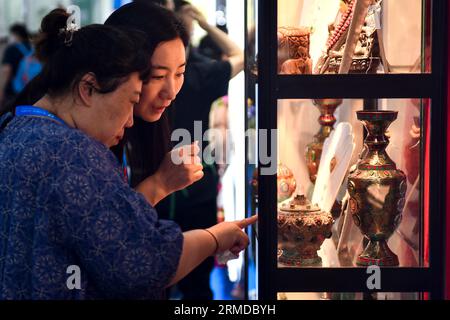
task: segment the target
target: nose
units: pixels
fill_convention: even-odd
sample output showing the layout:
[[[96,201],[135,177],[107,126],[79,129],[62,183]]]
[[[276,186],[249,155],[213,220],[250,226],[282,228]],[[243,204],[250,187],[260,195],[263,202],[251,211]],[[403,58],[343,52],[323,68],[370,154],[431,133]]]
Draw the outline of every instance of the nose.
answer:
[[[166,100],[174,100],[176,96],[177,92],[176,91],[176,85],[174,79],[170,79],[172,78],[166,80],[164,88],[162,92],[162,98]]]
[[[133,114],[132,112],[129,117],[125,126],[127,128],[128,128],[132,127],[134,123]]]

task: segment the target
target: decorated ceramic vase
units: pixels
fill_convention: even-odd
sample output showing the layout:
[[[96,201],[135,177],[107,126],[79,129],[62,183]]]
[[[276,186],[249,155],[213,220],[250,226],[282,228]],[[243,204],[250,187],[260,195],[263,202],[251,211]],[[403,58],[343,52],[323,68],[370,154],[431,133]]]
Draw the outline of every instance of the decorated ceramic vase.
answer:
[[[304,195],[296,195],[293,200],[279,204],[278,215],[278,244],[279,252],[278,259],[279,263],[289,266],[299,266],[320,265],[322,261],[317,252],[320,248],[324,240],[331,237],[332,233],[331,229],[333,224],[333,219],[330,213],[321,211],[319,207],[311,204]]]
[[[296,188],[296,181],[292,172],[288,167],[280,163],[277,168],[277,199],[279,203],[291,197],[294,192],[295,192]]]
[[[367,245],[357,259],[357,265],[366,266],[370,265],[389,266],[399,266],[398,256],[388,247],[387,241],[400,224],[405,203],[405,195],[407,187],[405,174],[397,168],[395,163],[389,157],[385,150],[389,143],[389,139],[385,134],[388,127],[397,117],[397,111],[357,111],[357,117],[364,125],[368,132],[367,136],[364,142],[366,150],[363,157],[358,163],[355,170],[348,176],[349,208],[354,222],[368,240]]]

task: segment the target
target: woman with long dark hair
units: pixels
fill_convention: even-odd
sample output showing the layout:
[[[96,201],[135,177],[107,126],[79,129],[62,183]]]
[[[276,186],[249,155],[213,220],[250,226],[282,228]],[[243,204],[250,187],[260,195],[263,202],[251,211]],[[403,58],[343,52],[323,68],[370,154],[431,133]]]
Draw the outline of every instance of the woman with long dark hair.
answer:
[[[130,3],[118,9],[106,20],[105,24],[123,28],[133,28],[145,33],[153,53],[149,62],[151,69],[151,73],[148,83],[144,84],[140,103],[135,108],[134,126],[127,130],[123,144],[112,149],[120,161],[128,159],[128,173],[131,186],[144,194],[153,206],[165,197],[174,192],[185,188],[203,177],[203,167],[197,154],[200,149],[195,143],[189,148],[183,148],[187,161],[176,165],[173,160],[173,153],[181,150],[175,150],[171,152],[169,115],[166,109],[171,106],[183,84],[186,61],[185,49],[189,41],[189,37],[183,26],[171,11],[150,3]]]

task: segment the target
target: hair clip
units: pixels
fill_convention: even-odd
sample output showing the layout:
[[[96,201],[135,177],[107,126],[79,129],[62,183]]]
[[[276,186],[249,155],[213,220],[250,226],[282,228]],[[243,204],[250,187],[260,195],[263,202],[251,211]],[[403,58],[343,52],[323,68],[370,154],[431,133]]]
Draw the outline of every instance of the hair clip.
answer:
[[[70,47],[72,44],[73,40],[73,36],[75,32],[79,30],[79,28],[76,24],[72,23],[73,24],[69,25],[65,28],[60,29],[60,34],[64,34],[64,42],[65,46]]]
[[[65,33],[65,37],[64,44],[69,48],[72,44],[73,38],[73,34],[80,29],[80,8],[77,6],[72,5],[67,8],[66,12],[71,15],[67,18],[66,26],[67,27],[60,30]]]

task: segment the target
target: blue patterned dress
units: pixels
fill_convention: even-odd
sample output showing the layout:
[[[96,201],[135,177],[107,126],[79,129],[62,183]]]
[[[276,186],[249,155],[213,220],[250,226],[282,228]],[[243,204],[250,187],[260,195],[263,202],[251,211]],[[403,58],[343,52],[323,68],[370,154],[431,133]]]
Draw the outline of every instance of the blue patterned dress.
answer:
[[[183,238],[181,231],[173,222],[158,220],[157,213],[146,201],[142,195],[132,190],[124,181],[121,167],[112,153],[103,145],[81,132],[47,118],[25,116],[14,117],[0,133],[0,299],[158,299],[176,271],[182,250]],[[81,289],[69,289],[68,278],[72,275],[67,268],[73,265],[80,267]],[[0,126],[6,123],[7,115],[0,119]]]

